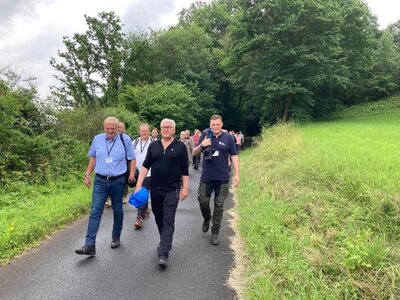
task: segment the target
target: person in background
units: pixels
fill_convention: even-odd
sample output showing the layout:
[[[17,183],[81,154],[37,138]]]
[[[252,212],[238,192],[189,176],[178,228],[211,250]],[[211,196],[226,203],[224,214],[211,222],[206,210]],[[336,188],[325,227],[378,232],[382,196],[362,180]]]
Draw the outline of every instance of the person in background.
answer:
[[[161,132],[161,139],[150,144],[145,160],[140,171],[138,180],[135,191],[136,194],[141,188],[149,170],[151,167],[151,192],[152,210],[154,214],[160,237],[160,242],[158,246],[158,255],[159,259],[158,264],[162,269],[166,267],[172,245],[173,236],[175,228],[175,216],[179,200],[183,200],[189,195],[189,182],[188,159],[187,151],[185,145],[174,138],[176,128],[175,121],[170,119],[163,119],[160,124]]]
[[[198,146],[194,148],[193,155],[207,151],[210,153],[204,155],[202,167],[202,173],[199,186],[198,197],[201,212],[204,219],[202,226],[202,230],[205,234],[209,229],[210,222],[212,219],[211,238],[211,244],[218,245],[220,240],[219,235],[223,213],[223,208],[224,202],[228,195],[230,178],[229,169],[229,155],[234,168],[233,183],[234,187],[238,186],[240,178],[239,175],[239,162],[234,140],[231,135],[222,131],[223,124],[221,115],[213,115],[210,119],[210,129],[212,132],[211,139],[208,132],[202,135],[200,138]],[[211,216],[210,201],[211,195],[214,191],[214,210]]]
[[[198,145],[199,139],[201,135],[201,134],[200,130],[196,129],[194,131],[194,136],[193,134],[192,139],[194,147]],[[199,154],[197,155],[193,155],[192,159],[193,163],[193,169],[197,170],[200,162],[201,157],[199,152]]]
[[[194,147],[193,142],[190,138],[190,137],[187,132],[188,131],[182,131],[180,134],[180,141],[185,144],[186,148],[187,148],[188,158],[189,166],[192,162],[192,152]]]
[[[153,140],[155,141],[159,139],[158,136],[158,130],[157,128],[153,128],[151,134]]]
[[[130,171],[128,179],[130,182],[134,182],[136,165],[135,155],[133,151],[133,147],[124,147],[124,145],[131,145],[132,142],[129,136],[125,134],[122,135],[123,141],[118,133],[119,120],[111,115],[104,120],[104,132],[95,136],[91,144],[89,152],[89,162],[84,177],[84,184],[89,188],[91,185],[90,175],[94,169],[96,174],[94,180],[92,196],[92,202],[88,225],[84,247],[75,250],[75,254],[94,256],[96,252],[95,244],[96,238],[107,197],[110,196],[113,201],[114,222],[113,224],[111,248],[116,248],[120,246],[120,239],[123,223],[123,212],[122,197],[126,182],[127,163],[126,158],[130,161]]]
[[[147,154],[148,149],[150,145],[153,141],[153,139],[150,135],[150,126],[144,123],[139,125],[139,136],[134,142],[133,140],[133,145],[135,153],[137,163],[136,164],[139,171],[145,159]],[[134,224],[135,229],[140,229],[143,225],[143,220],[149,217],[148,204],[148,203],[138,208],[136,220]],[[142,184],[143,187],[150,191],[151,171],[150,169]]]

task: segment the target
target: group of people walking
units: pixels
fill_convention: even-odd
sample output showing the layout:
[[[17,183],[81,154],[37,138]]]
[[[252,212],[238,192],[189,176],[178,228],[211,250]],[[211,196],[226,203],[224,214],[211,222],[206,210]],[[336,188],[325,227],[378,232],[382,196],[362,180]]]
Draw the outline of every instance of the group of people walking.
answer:
[[[223,212],[223,204],[229,193],[230,167],[231,163],[234,169],[233,184],[235,188],[239,183],[239,163],[235,141],[229,134],[222,130],[223,124],[221,116],[213,115],[210,120],[210,128],[202,132],[195,132],[196,138],[188,139],[189,133],[181,132],[181,140],[175,139],[176,125],[173,119],[163,119],[160,124],[161,138],[158,138],[157,129],[153,129],[150,137],[150,128],[148,124],[140,124],[139,129],[139,137],[133,141],[124,133],[118,133],[119,120],[114,117],[107,117],[104,122],[104,132],[95,136],[89,150],[89,162],[84,175],[84,182],[87,187],[91,186],[91,172],[95,172],[92,197],[92,202],[85,242],[81,248],[74,250],[77,254],[93,256],[96,254],[96,237],[107,197],[111,197],[114,220],[111,241],[111,248],[116,248],[120,246],[120,238],[123,221],[123,195],[127,183],[136,183],[135,196],[144,187],[151,191],[151,207],[154,215],[160,238],[158,249],[159,266],[163,268],[167,265],[175,228],[175,216],[179,201],[185,200],[189,194],[189,163],[191,159],[194,169],[198,168],[198,159],[203,152],[202,172],[198,192],[198,200],[203,218],[202,229],[204,233],[208,232],[211,224],[211,242],[214,246],[219,244],[219,234]],[[148,204],[139,207],[134,227],[138,229],[142,227],[142,222],[148,215]],[[214,193],[214,211],[210,209],[211,193]],[[134,179],[136,167],[140,170],[138,178]]]

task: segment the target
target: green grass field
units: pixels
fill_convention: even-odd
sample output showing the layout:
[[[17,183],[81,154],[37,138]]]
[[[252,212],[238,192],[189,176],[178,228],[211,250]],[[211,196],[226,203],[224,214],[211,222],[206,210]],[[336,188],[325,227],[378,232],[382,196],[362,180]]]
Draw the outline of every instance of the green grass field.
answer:
[[[0,265],[6,263],[12,258],[20,254],[27,249],[39,245],[42,240],[48,235],[53,233],[71,223],[84,213],[90,208],[91,196],[91,191],[86,188],[82,183],[71,182],[62,185],[58,184],[50,184],[47,186],[22,186],[22,184],[15,187],[14,192],[9,191],[0,195]]]
[[[240,263],[246,266],[241,275],[245,287],[240,296],[246,299],[400,299],[400,104],[400,98],[393,98],[388,100],[352,108],[335,115],[336,120],[300,125],[280,125],[264,131],[260,145],[241,154],[241,186],[237,189],[239,222],[238,229],[244,241],[244,258]]]

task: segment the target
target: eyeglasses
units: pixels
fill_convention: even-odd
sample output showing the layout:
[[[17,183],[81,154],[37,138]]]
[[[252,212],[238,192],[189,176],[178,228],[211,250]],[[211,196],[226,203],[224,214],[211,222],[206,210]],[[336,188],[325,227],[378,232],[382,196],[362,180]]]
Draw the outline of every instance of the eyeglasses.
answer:
[[[175,127],[167,126],[161,126],[161,129],[169,129],[167,130],[172,129]]]

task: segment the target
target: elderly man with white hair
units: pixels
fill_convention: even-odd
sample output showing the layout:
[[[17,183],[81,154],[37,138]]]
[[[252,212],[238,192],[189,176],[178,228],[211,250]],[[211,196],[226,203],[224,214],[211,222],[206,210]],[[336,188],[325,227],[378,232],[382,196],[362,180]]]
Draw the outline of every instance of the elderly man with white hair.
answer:
[[[144,180],[151,167],[151,192],[152,210],[154,214],[160,237],[160,242],[158,246],[159,266],[163,268],[167,265],[167,262],[172,245],[173,236],[175,227],[175,216],[179,200],[183,200],[189,195],[189,184],[188,157],[185,145],[174,137],[176,126],[174,120],[164,118],[161,122],[161,139],[153,142],[149,146],[145,160],[140,171],[135,193],[141,189]]]
[[[117,118],[110,116],[105,119],[104,124],[104,132],[95,136],[91,144],[90,149],[88,154],[90,158],[84,177],[84,184],[89,188],[91,184],[90,174],[95,170],[95,174],[92,197],[92,202],[85,243],[81,248],[75,250],[76,254],[93,256],[97,253],[95,246],[97,233],[99,228],[102,215],[107,197],[110,196],[113,202],[114,223],[113,224],[111,248],[117,248],[120,244],[120,238],[123,222],[123,214],[122,201],[123,193],[126,183],[127,161],[130,161],[130,171],[128,180],[133,183],[136,166],[136,162],[131,140],[129,136],[125,134],[118,134],[118,130],[119,122]]]

